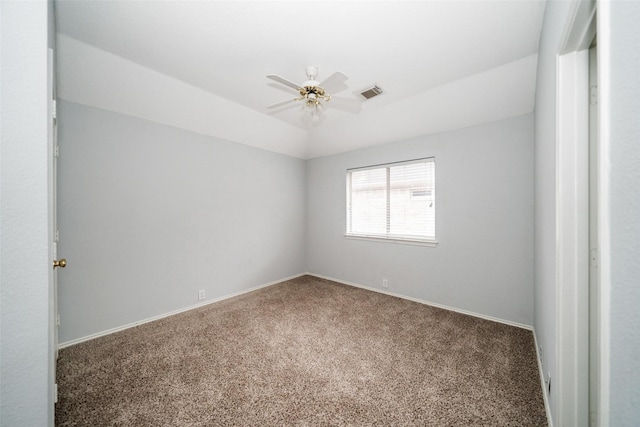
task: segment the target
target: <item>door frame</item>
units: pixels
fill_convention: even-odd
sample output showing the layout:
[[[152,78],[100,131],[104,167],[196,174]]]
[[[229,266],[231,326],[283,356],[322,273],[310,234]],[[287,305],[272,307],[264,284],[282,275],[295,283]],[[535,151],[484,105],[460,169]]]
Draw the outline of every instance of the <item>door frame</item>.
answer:
[[[49,379],[48,383],[49,387],[49,416],[53,423],[55,415],[55,405],[57,398],[56,368],[58,349],[57,322],[56,277],[57,273],[52,265],[52,261],[57,259],[56,236],[56,212],[55,189],[56,176],[55,157],[56,135],[54,118],[55,114],[55,105],[54,101],[55,93],[55,86],[54,67],[55,55],[53,49],[48,48],[47,55],[47,86],[48,134],[47,149],[48,175],[47,180],[48,190],[48,238],[49,266],[48,285],[47,283],[49,312],[48,318],[49,340],[49,356],[48,365]]]
[[[596,0],[572,2],[567,26],[558,51],[556,66],[557,87],[556,184],[556,242],[557,353],[556,406],[557,410],[555,424],[565,426],[589,426],[589,356],[589,319],[589,62],[589,48],[596,34]]]
[[[593,43],[589,50],[589,79],[590,101],[589,132],[589,191],[590,195],[589,206],[589,248],[590,252],[589,267],[589,381],[589,422],[591,427],[598,426],[599,422],[597,418],[599,411],[598,406],[600,389],[600,368],[598,364],[598,357],[600,341],[599,322],[599,309],[601,298],[600,294],[598,257],[599,247],[598,207],[599,145],[598,130],[599,122],[598,111],[597,52],[597,43]]]

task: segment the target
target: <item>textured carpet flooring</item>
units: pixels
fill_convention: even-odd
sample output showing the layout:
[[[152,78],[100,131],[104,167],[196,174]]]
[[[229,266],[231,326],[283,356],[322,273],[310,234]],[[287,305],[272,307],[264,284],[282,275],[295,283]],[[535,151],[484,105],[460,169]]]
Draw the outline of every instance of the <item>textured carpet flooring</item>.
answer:
[[[241,426],[298,425],[543,426],[546,422],[532,332],[312,277],[306,276],[63,349],[58,362],[59,402],[56,407],[56,425],[109,426]]]

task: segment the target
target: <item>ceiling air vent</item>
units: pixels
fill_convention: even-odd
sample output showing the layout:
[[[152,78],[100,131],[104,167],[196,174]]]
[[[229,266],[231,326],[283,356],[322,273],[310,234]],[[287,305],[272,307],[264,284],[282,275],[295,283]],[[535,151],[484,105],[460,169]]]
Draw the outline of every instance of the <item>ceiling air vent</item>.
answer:
[[[383,93],[383,89],[376,85],[371,86],[373,87],[368,87],[360,91],[356,92],[359,95],[366,99],[370,99]]]

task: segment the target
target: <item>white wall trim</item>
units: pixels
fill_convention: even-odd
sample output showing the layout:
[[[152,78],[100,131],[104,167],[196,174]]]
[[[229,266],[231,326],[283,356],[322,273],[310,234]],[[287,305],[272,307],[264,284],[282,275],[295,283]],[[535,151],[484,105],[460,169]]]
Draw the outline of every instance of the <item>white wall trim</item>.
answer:
[[[543,367],[542,358],[539,350],[540,348],[538,342],[536,333],[535,328],[532,328],[536,353],[537,364],[539,369],[540,381],[545,409],[546,415],[547,417],[548,427],[553,427],[553,419],[551,413],[548,396],[545,389],[545,384],[544,371]]]
[[[342,280],[314,273],[308,272],[305,274],[322,279],[328,280],[347,285],[395,297],[443,309],[488,320],[528,330],[533,330],[533,326],[511,321],[490,316],[456,308],[441,304],[415,298],[400,294],[390,292],[356,283]]]
[[[181,313],[196,309],[210,304],[228,299],[248,293],[296,278],[306,275],[306,273],[302,273],[295,275],[273,281],[244,290],[220,297],[209,300],[193,305],[155,316],[107,330],[62,343],[59,344],[58,348],[61,349],[68,347],[97,338],[115,333],[137,326],[155,321]]]

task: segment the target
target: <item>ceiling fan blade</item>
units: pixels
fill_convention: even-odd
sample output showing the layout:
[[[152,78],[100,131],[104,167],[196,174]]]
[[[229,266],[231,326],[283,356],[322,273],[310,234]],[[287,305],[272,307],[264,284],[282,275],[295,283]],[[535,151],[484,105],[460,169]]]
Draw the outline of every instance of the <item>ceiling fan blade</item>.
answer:
[[[289,104],[294,102],[298,100],[297,98],[293,98],[295,99],[291,99],[274,104],[268,106],[265,108],[272,109],[273,109],[281,107]]]
[[[275,81],[290,87],[294,89],[299,91],[301,88],[300,86],[278,75],[274,74],[271,74],[266,77]]]
[[[332,96],[330,102],[329,100],[328,107],[330,108],[339,110],[354,114],[360,113],[362,106],[363,101],[356,99],[336,96]]]
[[[273,82],[268,82],[267,85],[268,87],[276,89],[285,93],[289,96],[292,94],[292,88],[289,87],[279,83]],[[299,92],[300,91],[296,92],[299,93]]]
[[[335,72],[319,84],[320,87],[324,88],[326,92],[331,93],[336,93],[347,88],[347,87],[344,83],[349,77],[340,72]]]

